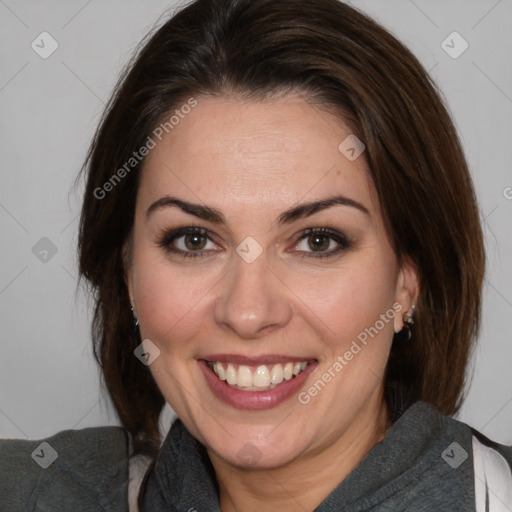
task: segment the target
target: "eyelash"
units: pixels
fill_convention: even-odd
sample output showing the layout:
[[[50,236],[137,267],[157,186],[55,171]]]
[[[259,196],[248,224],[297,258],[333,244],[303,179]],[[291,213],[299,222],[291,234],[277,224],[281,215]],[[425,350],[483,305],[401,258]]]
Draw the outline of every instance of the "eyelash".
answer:
[[[186,251],[172,246],[178,239],[187,235],[198,235],[205,238],[214,243],[215,235],[206,229],[197,227],[185,227],[172,230],[166,232],[159,238],[158,245],[167,252],[181,256],[183,258],[191,258],[204,257],[205,251],[200,249],[195,251]],[[308,228],[300,233],[299,236],[293,245],[294,248],[302,241],[313,235],[318,235],[325,236],[337,243],[339,245],[334,250],[318,252],[310,251],[298,251],[300,257],[321,258],[325,258],[333,256],[344,250],[351,248],[351,244],[346,236],[338,231],[327,228]]]

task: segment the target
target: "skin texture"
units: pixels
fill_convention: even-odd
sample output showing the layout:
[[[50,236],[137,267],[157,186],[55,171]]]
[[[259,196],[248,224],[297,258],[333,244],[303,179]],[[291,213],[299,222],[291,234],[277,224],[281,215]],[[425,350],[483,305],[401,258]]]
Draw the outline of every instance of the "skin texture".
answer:
[[[401,330],[403,314],[409,311],[419,292],[416,270],[406,263],[400,268],[385,230],[376,194],[367,174],[363,155],[351,163],[337,148],[350,133],[340,120],[297,95],[286,95],[272,101],[250,101],[232,97],[198,97],[198,105],[147,155],[137,199],[131,263],[127,265],[126,280],[143,339],[150,339],[162,352],[149,367],[163,395],[191,433],[206,446],[218,477],[222,511],[255,511],[271,505],[277,510],[313,510],[382,438],[389,427],[383,396],[383,377],[394,331]],[[283,354],[319,363],[300,391],[305,391],[330,368],[364,329],[375,325],[380,316],[394,307],[401,309],[306,406],[294,396],[274,408],[259,411],[241,410],[225,404],[211,392],[196,360],[214,352],[246,355]],[[215,235],[214,241],[207,241],[199,257],[189,259],[166,251],[159,242],[169,230],[190,226],[204,227]],[[369,212],[339,204],[280,226],[277,220],[282,212],[300,204],[324,199],[340,194],[362,204]],[[326,227],[344,233],[351,246],[321,259],[306,237],[302,238],[304,229]],[[165,195],[216,208],[227,220],[222,226],[196,217],[176,207],[159,208],[147,215],[148,206]],[[238,245],[250,235],[264,251],[253,263],[248,263],[235,252]],[[257,454],[249,464],[238,453],[249,444]],[[339,247],[335,240],[322,238],[327,253]],[[170,244],[186,250],[183,237]]]

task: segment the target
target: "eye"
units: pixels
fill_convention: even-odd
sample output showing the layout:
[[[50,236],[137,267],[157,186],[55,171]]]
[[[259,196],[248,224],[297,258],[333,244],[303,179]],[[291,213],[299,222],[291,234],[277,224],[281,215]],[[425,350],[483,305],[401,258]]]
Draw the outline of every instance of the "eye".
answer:
[[[184,227],[165,232],[160,238],[158,245],[162,247],[166,252],[176,254],[184,258],[190,258],[206,256],[213,251],[217,252],[222,249],[214,242],[214,235],[205,229],[196,227]],[[297,241],[290,250],[291,252],[296,251],[302,256],[317,257],[326,257],[334,255],[350,247],[347,237],[338,231],[327,228],[312,228],[302,232]]]
[[[210,232],[202,228],[192,227],[186,227],[169,231],[164,234],[159,241],[159,245],[164,248],[167,252],[177,254],[183,257],[195,257],[207,255],[205,253],[219,250],[219,246],[212,241],[213,236]]]
[[[337,231],[326,228],[312,228],[303,232],[292,249],[302,254],[300,256],[323,257],[331,256],[341,251],[350,247],[347,237],[343,234]]]

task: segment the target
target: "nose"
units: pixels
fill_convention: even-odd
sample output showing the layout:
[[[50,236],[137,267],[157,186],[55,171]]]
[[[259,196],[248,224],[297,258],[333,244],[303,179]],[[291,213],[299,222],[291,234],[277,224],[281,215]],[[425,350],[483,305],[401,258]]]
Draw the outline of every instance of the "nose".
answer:
[[[227,275],[223,281],[214,305],[214,319],[219,327],[232,331],[239,337],[245,339],[257,339],[270,332],[286,326],[290,322],[292,315],[292,309],[285,285],[269,267],[266,258],[262,256],[252,263],[248,263],[235,254],[234,268]]]

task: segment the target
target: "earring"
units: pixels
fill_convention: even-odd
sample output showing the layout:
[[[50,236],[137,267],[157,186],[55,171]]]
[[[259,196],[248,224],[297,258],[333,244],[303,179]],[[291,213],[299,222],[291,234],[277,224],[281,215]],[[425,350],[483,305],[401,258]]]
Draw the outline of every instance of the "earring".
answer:
[[[415,304],[411,306],[411,311],[404,316],[403,321],[403,326],[401,330],[395,336],[401,341],[410,341],[412,337],[412,332],[411,328],[414,323]]]
[[[415,305],[412,305],[411,310],[411,312],[405,315],[403,320],[409,327],[413,325],[414,323],[414,317]]]
[[[138,318],[136,318],[133,307],[131,307],[132,319],[132,326],[134,331],[138,330],[139,322]]]

